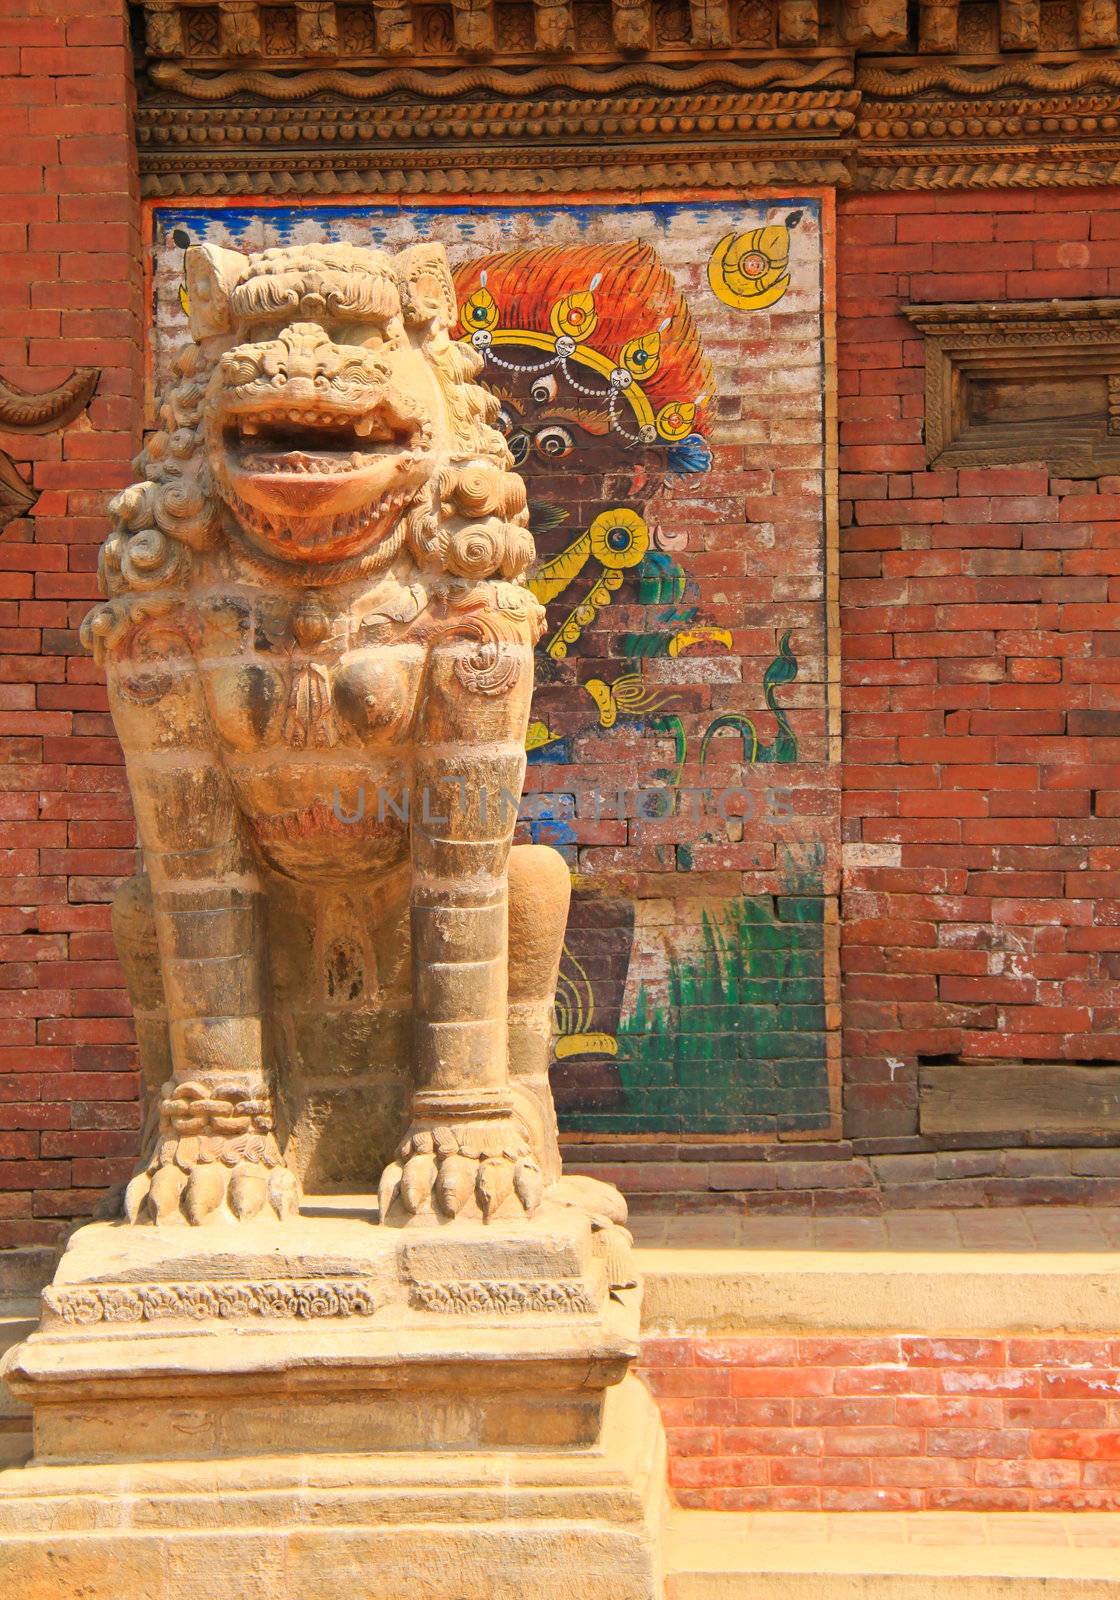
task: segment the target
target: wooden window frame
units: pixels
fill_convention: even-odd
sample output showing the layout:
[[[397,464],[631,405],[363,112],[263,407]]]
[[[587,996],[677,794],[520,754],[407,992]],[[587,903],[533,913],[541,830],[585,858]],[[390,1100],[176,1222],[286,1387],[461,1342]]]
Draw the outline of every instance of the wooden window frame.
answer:
[[[901,310],[925,338],[925,440],[929,466],[960,467],[1043,461],[1057,474],[1072,477],[1091,477],[1120,472],[1120,298],[1090,300],[1049,300],[994,303],[908,304]],[[970,424],[968,414],[969,380],[1056,380],[1098,375],[1107,378],[1108,412],[1098,439],[1087,441],[1084,424],[1079,429],[1056,418],[1033,430],[1023,422],[1023,438],[1016,442],[1014,421],[1001,424],[997,443],[985,438],[986,426]]]

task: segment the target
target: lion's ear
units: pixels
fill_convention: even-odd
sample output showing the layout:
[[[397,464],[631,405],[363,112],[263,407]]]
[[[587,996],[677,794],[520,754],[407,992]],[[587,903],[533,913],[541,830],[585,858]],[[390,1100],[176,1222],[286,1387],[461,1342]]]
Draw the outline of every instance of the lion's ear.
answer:
[[[188,300],[191,332],[196,341],[229,331],[231,326],[230,307],[230,293],[244,269],[246,258],[242,253],[206,244],[189,247],[184,257],[184,271]]]
[[[447,331],[454,325],[457,315],[457,306],[452,276],[443,244],[426,242],[414,246],[400,253],[395,264],[404,317],[407,325]]]

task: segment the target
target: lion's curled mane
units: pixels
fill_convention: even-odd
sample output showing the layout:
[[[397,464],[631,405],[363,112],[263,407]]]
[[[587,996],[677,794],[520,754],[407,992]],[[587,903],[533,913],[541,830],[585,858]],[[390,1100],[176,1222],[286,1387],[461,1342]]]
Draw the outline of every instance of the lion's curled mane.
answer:
[[[140,623],[166,612],[217,572],[294,585],[340,584],[382,573],[404,551],[411,569],[407,582],[424,590],[425,600],[496,578],[521,588],[534,556],[524,485],[515,472],[507,444],[495,427],[500,401],[475,382],[484,360],[468,343],[450,339],[457,312],[450,276],[444,272],[433,297],[430,247],[420,246],[394,257],[347,243],[316,246],[315,259],[329,270],[332,284],[373,264],[397,296],[405,327],[418,334],[423,355],[433,370],[447,408],[453,444],[389,536],[370,551],[327,565],[282,561],[251,546],[211,467],[205,411],[222,361],[239,347],[248,317],[261,309],[262,291],[271,312],[301,314],[300,287],[307,288],[306,247],[272,249],[237,258],[244,263],[237,278],[226,286],[234,308],[232,325],[223,337],[199,335],[173,358],[174,379],[159,403],[158,422],[133,464],[138,479],[109,503],[113,526],[99,554],[98,583],[105,600],[91,611],[82,626],[82,641],[100,660]]]

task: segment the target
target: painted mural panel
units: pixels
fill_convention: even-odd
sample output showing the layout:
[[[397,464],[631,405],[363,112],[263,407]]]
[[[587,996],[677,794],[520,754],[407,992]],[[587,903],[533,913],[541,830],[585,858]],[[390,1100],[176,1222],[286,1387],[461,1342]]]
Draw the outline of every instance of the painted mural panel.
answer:
[[[568,858],[576,891],[557,1003],[555,1090],[563,1127],[582,1136],[814,1137],[835,1126],[837,1052],[834,1025],[835,694],[830,695],[830,448],[827,367],[831,217],[826,196],[767,194],[735,201],[597,205],[159,207],[152,215],[153,377],[158,385],[187,336],[181,268],[185,246],[203,241],[244,249],[342,239],[398,250],[423,237],[444,241],[456,274],[461,336],[481,351],[513,460],[526,480],[537,559],[530,583],[547,610],[530,734],[522,835],[553,844]]]

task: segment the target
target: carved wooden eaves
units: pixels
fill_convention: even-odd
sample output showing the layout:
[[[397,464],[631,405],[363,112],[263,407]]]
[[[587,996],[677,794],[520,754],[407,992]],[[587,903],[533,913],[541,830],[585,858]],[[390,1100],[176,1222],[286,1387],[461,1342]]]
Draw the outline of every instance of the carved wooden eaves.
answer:
[[[929,465],[951,467],[1043,462],[1063,477],[1091,477],[1120,471],[1120,298],[906,306],[905,314],[925,338],[925,438]]]
[[[525,62],[575,55],[583,60],[636,57],[653,51],[660,59],[745,49],[799,49],[834,46],[863,51],[941,55],[1112,48],[1118,44],[1116,0],[1077,0],[1064,7],[1034,0],[903,0],[362,0],[139,0],[147,61],[235,66],[250,61],[289,65],[323,60],[355,65],[411,60],[442,62],[496,59]]]
[[[811,48],[830,42],[847,47],[904,48],[908,37],[907,0],[837,0],[824,18],[818,0],[367,0],[361,4],[329,0],[141,0],[146,61],[213,66],[263,62],[279,67],[327,60],[354,66],[409,60],[446,63],[495,59],[528,63],[578,54],[581,59],[627,59],[654,51],[660,60],[742,49]]]
[[[1120,65],[1115,0],[760,0],[268,0],[141,0],[138,139],[144,192],[157,195],[505,193],[806,182],[873,189],[1103,185],[1120,180]]]

